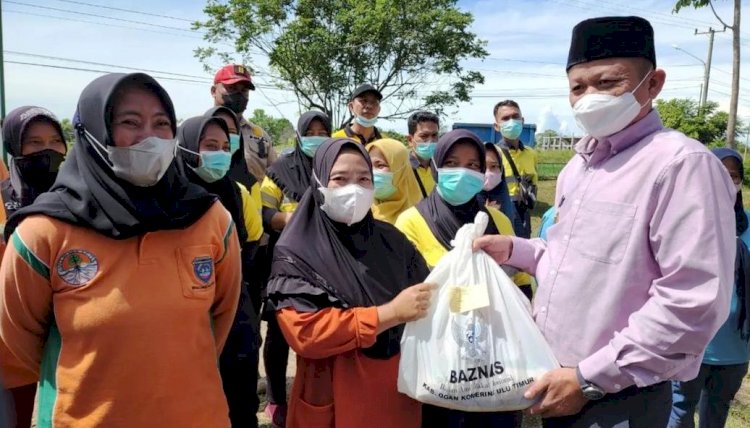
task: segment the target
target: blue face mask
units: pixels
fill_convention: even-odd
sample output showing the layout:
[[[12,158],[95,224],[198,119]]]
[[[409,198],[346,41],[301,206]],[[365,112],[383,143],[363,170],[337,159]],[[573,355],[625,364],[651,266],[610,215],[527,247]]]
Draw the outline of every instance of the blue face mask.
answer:
[[[435,142],[420,142],[416,143],[415,152],[418,157],[423,160],[430,160],[434,155],[436,149],[437,143]]]
[[[393,183],[394,174],[392,172],[375,169],[373,170],[374,194],[375,198],[381,200],[385,200],[394,194],[397,190]]]
[[[201,165],[196,168],[192,168],[197,175],[207,183],[212,183],[219,180],[225,176],[230,167],[232,154],[228,152],[220,150],[220,151],[200,151]]]
[[[522,132],[523,128],[523,124],[521,121],[514,119],[510,119],[504,123],[501,127],[501,133],[503,137],[509,140],[514,140],[518,139]]]
[[[370,128],[374,127],[377,122],[378,118],[377,117],[371,118],[373,119],[368,119],[362,116],[357,115],[355,118],[355,122],[361,126],[366,128]]]
[[[233,154],[239,150],[240,146],[240,135],[238,134],[229,134],[230,150],[231,154]]]
[[[314,157],[317,150],[329,137],[321,136],[301,136],[300,139],[301,150],[310,158]]]
[[[454,206],[463,205],[476,196],[482,189],[486,177],[483,173],[465,168],[438,168],[438,177],[437,190],[442,198],[449,204]]]

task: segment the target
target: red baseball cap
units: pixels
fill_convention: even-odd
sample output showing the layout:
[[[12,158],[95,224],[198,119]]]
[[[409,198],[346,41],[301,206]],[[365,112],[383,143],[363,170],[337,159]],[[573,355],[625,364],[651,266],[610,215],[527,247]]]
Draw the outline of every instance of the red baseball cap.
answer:
[[[240,82],[247,82],[251,90],[255,90],[255,87],[252,81],[250,73],[246,67],[242,65],[230,64],[219,69],[214,78],[214,84],[219,83],[231,85]]]

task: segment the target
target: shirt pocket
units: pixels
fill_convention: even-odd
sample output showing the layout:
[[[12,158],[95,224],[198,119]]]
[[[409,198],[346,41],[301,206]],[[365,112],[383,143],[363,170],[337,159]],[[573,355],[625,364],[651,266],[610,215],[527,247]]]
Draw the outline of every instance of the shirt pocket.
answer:
[[[572,231],[570,244],[573,249],[585,258],[608,264],[616,264],[622,261],[628,247],[637,209],[635,205],[622,203],[599,201],[595,200],[583,202],[578,214]]]
[[[201,246],[193,246],[178,248],[177,253],[181,286],[184,297],[194,299],[213,299],[215,294],[215,266],[213,258],[214,248],[212,245],[203,245]]]

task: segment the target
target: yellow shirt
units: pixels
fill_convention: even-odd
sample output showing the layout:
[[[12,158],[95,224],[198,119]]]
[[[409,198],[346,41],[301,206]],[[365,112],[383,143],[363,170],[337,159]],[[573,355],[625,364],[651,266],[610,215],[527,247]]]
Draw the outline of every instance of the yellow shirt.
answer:
[[[538,183],[538,174],[536,168],[538,157],[536,151],[528,147],[522,149],[514,149],[509,147],[509,151],[519,174],[523,177],[530,177],[534,185]],[[503,164],[509,192],[511,197],[515,200],[519,197],[518,190],[518,184],[510,164],[501,150],[503,157]]]
[[[374,130],[370,137],[366,139],[362,136],[352,131],[352,135],[347,135],[345,127],[334,132],[331,136],[333,138],[340,138],[344,137],[351,138],[358,141],[362,144],[368,144],[376,140],[383,138],[377,128],[373,128]]]
[[[243,184],[237,183],[240,189],[242,204],[242,209],[245,226],[248,236],[247,242],[255,242],[260,240],[263,234],[261,197],[260,192],[260,186],[256,182],[249,191]]]
[[[415,206],[401,213],[394,226],[401,231],[415,246],[425,259],[429,267],[433,268],[448,251],[437,239],[432,232],[423,216],[419,212]],[[514,236],[512,225],[509,219],[499,211],[491,207],[486,207],[500,234]],[[513,281],[518,285],[526,285],[531,284],[531,278],[527,273],[519,272],[513,276]]]
[[[424,188],[428,197],[434,189],[435,183],[430,167],[423,167],[420,163],[415,169]]]
[[[265,177],[260,187],[262,202],[262,207],[271,208],[281,212],[293,212],[297,209],[298,202],[289,199],[270,177]]]

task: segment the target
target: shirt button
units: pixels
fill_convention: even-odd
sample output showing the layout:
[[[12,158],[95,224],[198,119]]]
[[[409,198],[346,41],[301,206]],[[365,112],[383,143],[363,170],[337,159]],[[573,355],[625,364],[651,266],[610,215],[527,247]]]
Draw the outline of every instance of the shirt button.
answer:
[[[616,390],[619,390],[617,391],[621,390],[621,385],[619,384],[615,384],[614,386]]]
[[[569,241],[570,237],[570,235],[566,235],[564,236],[564,240],[565,242]]]
[[[547,309],[545,308],[547,307],[544,307],[540,308],[540,312],[542,313],[545,313]]]
[[[574,205],[578,205],[582,202],[581,201],[580,199],[576,199],[574,202]]]
[[[659,376],[655,376],[654,375],[653,380],[658,382],[659,381],[661,380]]]
[[[556,275],[557,271],[554,269],[553,268],[550,272],[551,277],[552,276]]]

